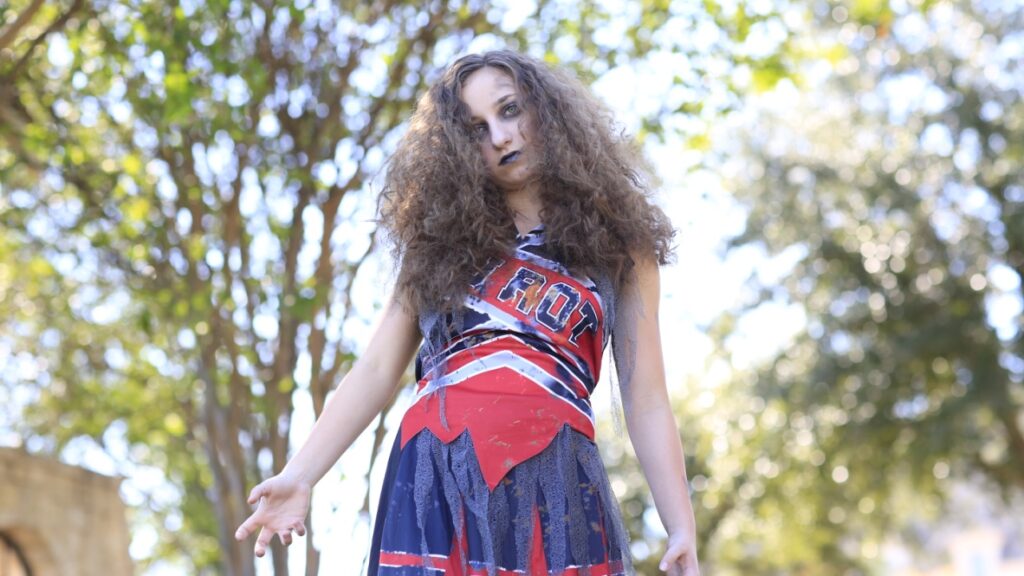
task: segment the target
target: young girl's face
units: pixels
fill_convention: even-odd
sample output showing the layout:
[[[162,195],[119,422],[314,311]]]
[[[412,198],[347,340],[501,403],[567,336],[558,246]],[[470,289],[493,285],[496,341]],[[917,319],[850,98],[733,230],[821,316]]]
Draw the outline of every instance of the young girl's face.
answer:
[[[536,173],[537,160],[532,117],[522,108],[522,100],[511,77],[505,72],[496,68],[485,66],[469,74],[464,80],[460,96],[469,110],[471,131],[477,139],[488,170],[499,189],[507,192],[522,189]]]

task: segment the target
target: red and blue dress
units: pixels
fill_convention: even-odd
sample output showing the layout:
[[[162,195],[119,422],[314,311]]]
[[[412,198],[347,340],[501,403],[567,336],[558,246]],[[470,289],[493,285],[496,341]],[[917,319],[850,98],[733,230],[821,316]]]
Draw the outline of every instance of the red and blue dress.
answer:
[[[450,576],[574,575],[605,576],[632,574],[627,535],[594,441],[594,417],[589,398],[598,379],[603,351],[610,335],[601,294],[593,280],[573,275],[546,252],[541,228],[517,238],[516,253],[500,261],[472,285],[463,308],[453,314],[420,317],[424,341],[417,358],[417,398],[405,414],[388,465],[374,529],[369,576],[445,575]]]

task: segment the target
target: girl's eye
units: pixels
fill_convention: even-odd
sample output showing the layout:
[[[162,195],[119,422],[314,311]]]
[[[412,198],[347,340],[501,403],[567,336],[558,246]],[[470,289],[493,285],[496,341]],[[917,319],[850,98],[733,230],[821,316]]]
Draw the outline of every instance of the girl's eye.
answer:
[[[481,123],[481,124],[472,125],[471,130],[473,137],[482,137],[487,134],[488,128],[486,124]]]
[[[518,104],[513,102],[508,104],[503,110],[505,117],[512,117],[518,115],[520,111]]]

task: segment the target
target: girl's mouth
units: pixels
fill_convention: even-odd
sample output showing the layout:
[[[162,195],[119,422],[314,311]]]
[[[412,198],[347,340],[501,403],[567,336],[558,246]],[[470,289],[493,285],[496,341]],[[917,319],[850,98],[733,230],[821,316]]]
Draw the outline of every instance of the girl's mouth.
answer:
[[[501,158],[498,164],[502,166],[514,162],[520,155],[520,151],[514,151],[501,157]]]

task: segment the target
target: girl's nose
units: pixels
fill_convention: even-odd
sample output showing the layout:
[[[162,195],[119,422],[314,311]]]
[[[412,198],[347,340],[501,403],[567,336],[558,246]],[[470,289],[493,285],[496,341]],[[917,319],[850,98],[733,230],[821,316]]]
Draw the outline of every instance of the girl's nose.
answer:
[[[508,128],[499,123],[492,127],[490,132],[492,144],[495,148],[501,148],[506,145],[511,141],[512,133]]]

